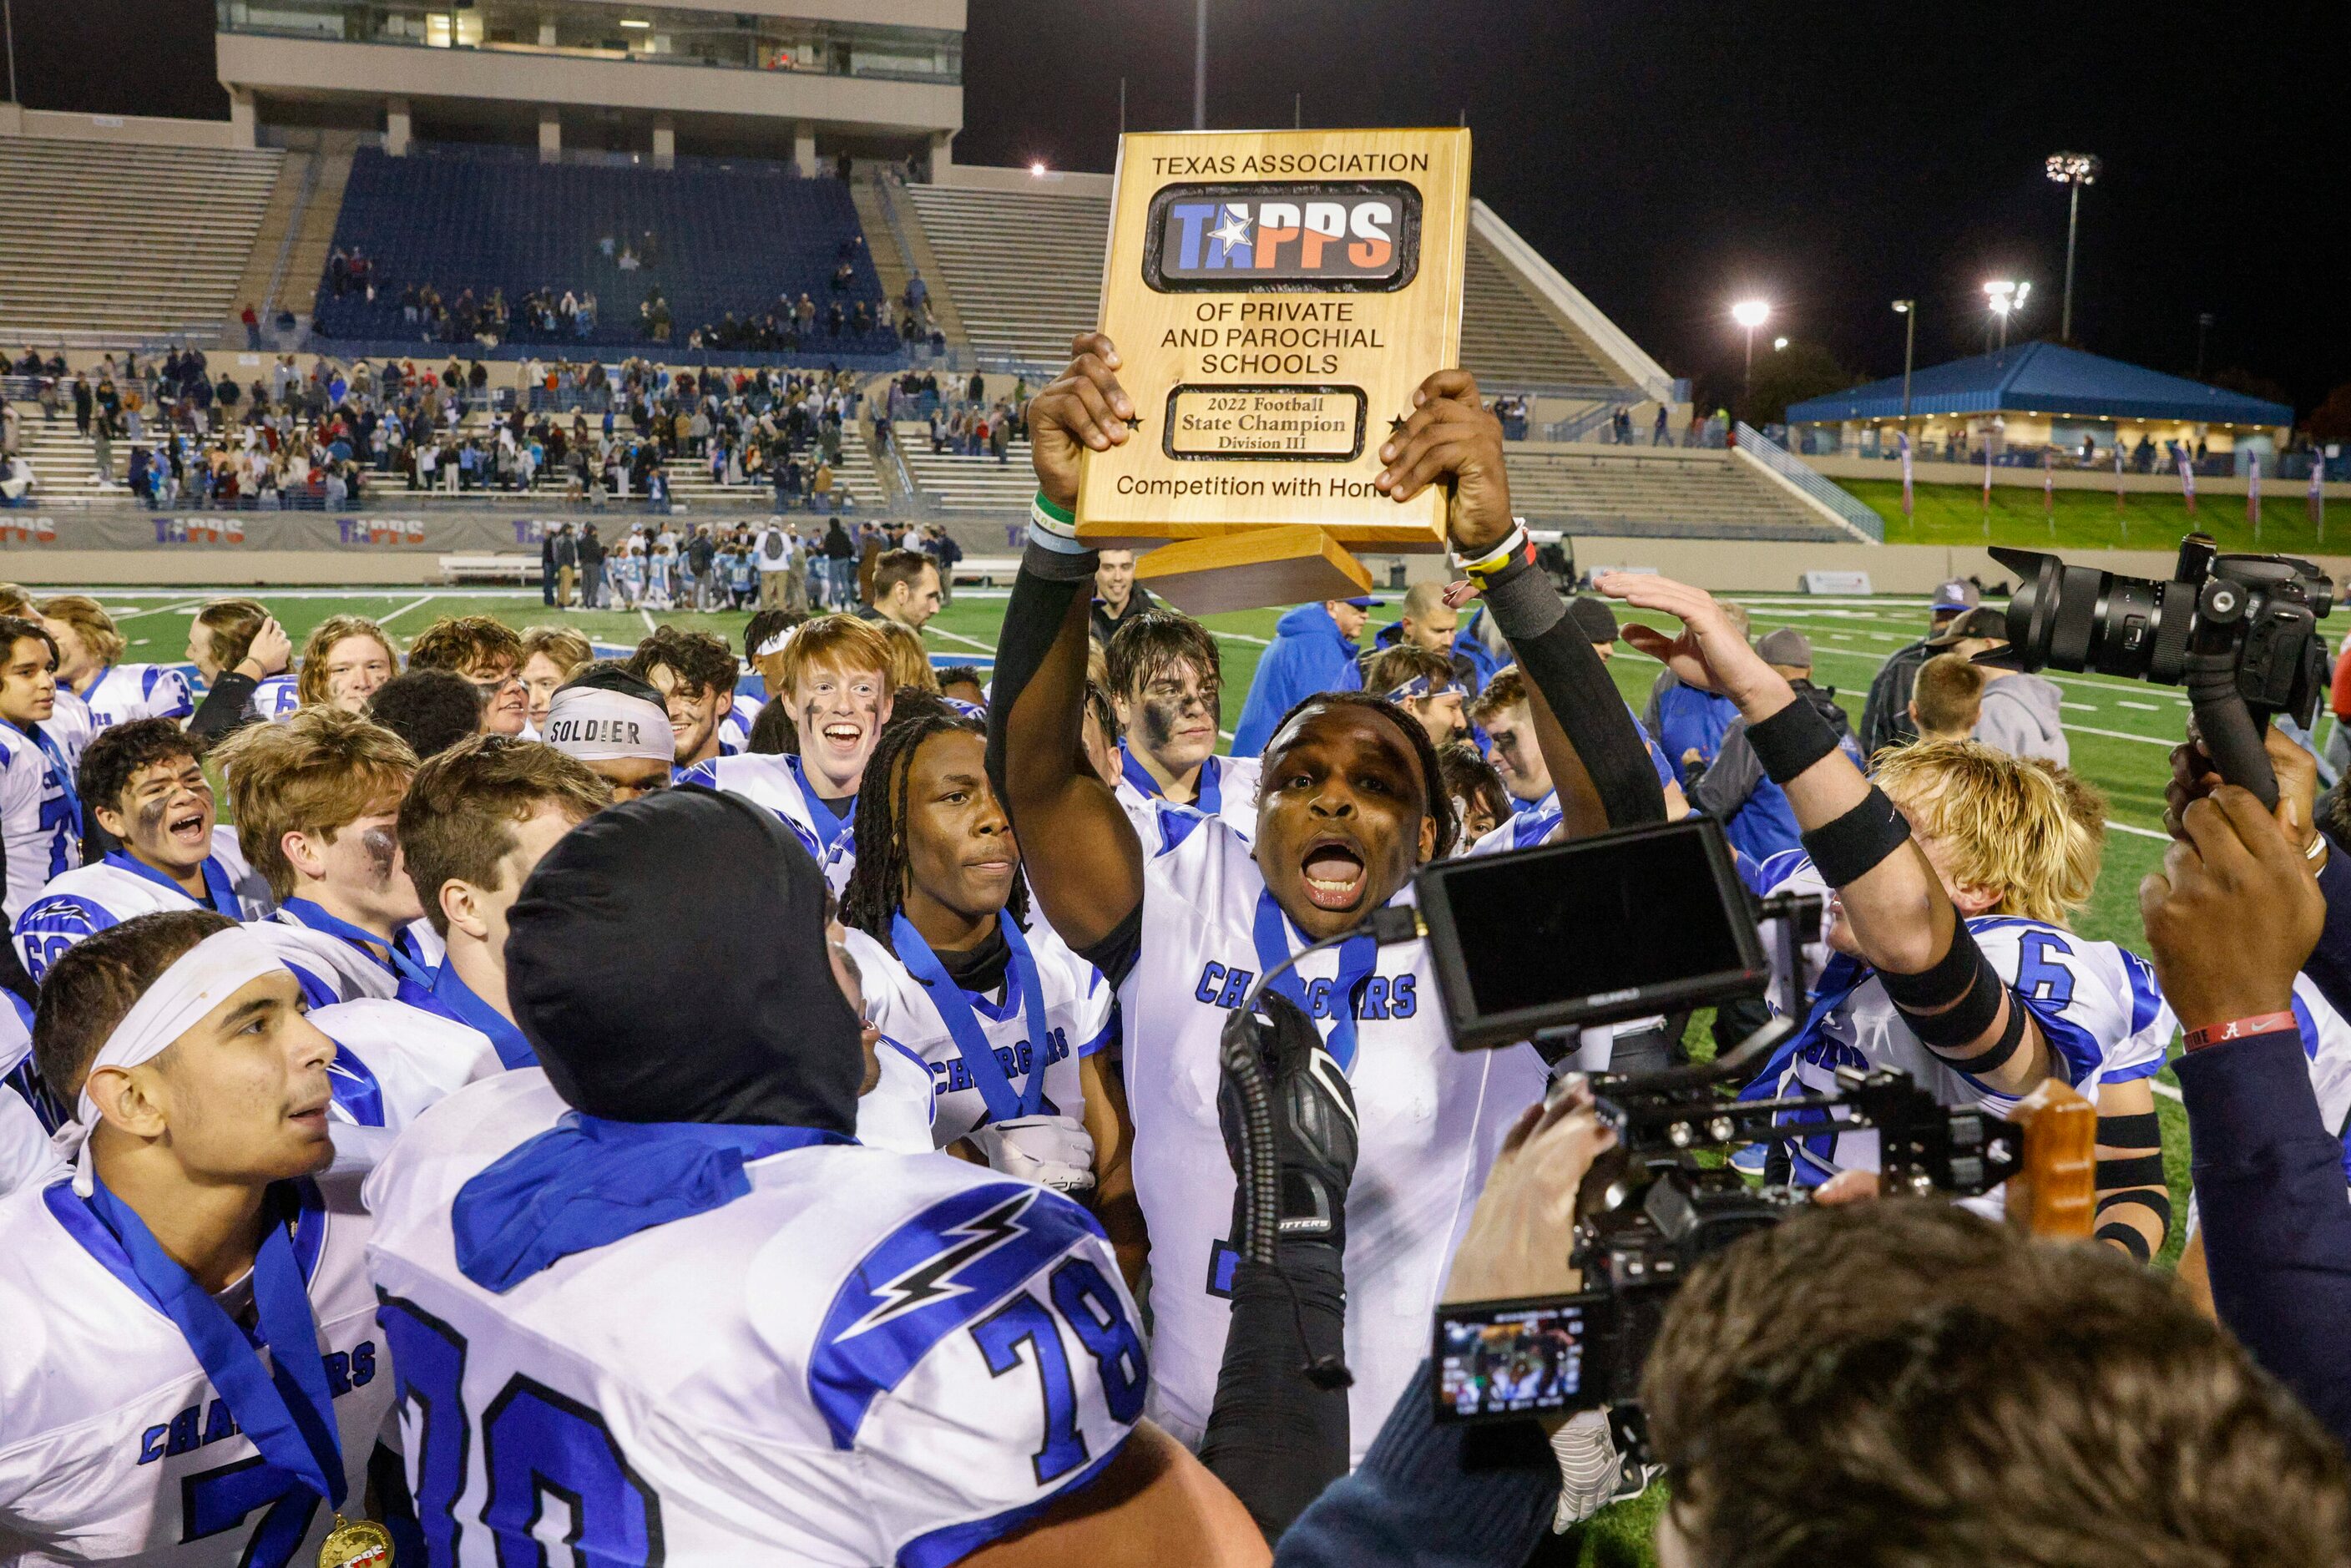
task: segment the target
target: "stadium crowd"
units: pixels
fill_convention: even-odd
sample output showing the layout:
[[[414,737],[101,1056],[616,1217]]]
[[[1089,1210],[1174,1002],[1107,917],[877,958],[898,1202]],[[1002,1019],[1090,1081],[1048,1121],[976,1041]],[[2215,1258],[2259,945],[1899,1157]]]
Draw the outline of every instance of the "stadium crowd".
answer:
[[[758,605],[739,647],[676,623],[606,651],[568,628],[445,616],[408,643],[346,614],[292,642],[259,600],[204,604],[178,667],[138,664],[98,601],[0,587],[0,1559],[34,1563],[538,1562],[868,1564],[1522,1563],[1546,1535],[1671,1475],[1658,1548],[1666,1564],[2349,1564],[2351,1222],[2339,1129],[2351,1104],[2351,841],[2305,751],[2274,735],[2275,810],[2175,752],[2167,858],[2140,891],[2153,961],[2071,929],[2099,873],[2106,807],[2068,763],[2034,677],[1972,664],[2006,632],[1959,582],[1873,690],[1858,742],[1794,630],[1755,630],[1698,588],[1623,573],[1565,599],[1511,511],[1499,423],[1464,371],[1432,374],[1379,454],[1393,498],[1447,487],[1453,584],[1298,608],[1259,660],[1228,753],[1218,641],[1074,533],[1079,456],[1131,438],[1114,346],[1092,334],[1021,413],[1040,490],[991,670],[935,667],[920,634],[949,586],[936,531],[640,528],[594,551],[615,603]],[[1437,1306],[1574,1292],[1568,1232],[1620,1172],[1590,1076],[1687,1061],[1680,1019],[1479,1052],[1453,1049],[1425,937],[1364,935],[1426,863],[1574,840],[1700,812],[1721,821],[1751,892],[1827,894],[1834,915],[1758,1093],[1829,1090],[1858,1068],[1908,1071],[1946,1105],[2005,1113],[2058,1083],[2095,1111],[2095,1239],[2060,1246],[1938,1199],[1876,1193],[1876,1135],[1798,1119],[1758,1152],[1814,1202],[1702,1261],[1669,1297],[1640,1385],[1650,1452],[1596,1413],[1481,1428],[1437,1424],[1429,1351]],[[639,444],[694,457],[695,412],[820,434],[834,392],[707,388],[654,375],[626,386]],[[2153,1087],[2178,1029],[2200,1219],[2178,1291],[2148,1267],[2173,1222]],[[1273,1081],[1279,1171],[1249,1171],[1228,1039]],[[371,455],[455,372],[319,414]],[[597,598],[586,529],[549,540],[549,604]],[[1645,714],[1619,698],[1608,661],[1657,663]],[[1269,1192],[1278,1242],[1244,1256],[1244,1219]],[[687,411],[665,441],[634,409]]]
[[[58,420],[68,402],[78,432],[90,439],[100,482],[114,483],[116,443],[128,446],[121,483],[147,506],[253,509],[355,506],[371,488],[559,495],[566,502],[667,500],[672,465],[706,465],[714,484],[772,488],[778,510],[846,511],[857,503],[834,476],[862,401],[853,376],[841,371],[683,370],[632,358],[610,370],[601,362],[526,361],[520,396],[492,397],[486,365],[452,359],[437,371],[409,360],[319,360],[306,371],[287,353],[246,385],[225,372],[214,380],[201,350],[186,349],[147,367],[132,356],[65,377],[43,367],[37,399],[43,419]]]

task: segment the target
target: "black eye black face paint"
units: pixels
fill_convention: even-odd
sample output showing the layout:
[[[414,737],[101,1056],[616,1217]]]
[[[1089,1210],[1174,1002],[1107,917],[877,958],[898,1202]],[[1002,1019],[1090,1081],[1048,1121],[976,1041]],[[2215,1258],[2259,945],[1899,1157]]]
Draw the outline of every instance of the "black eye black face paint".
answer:
[[[388,883],[392,873],[398,852],[398,840],[391,829],[380,825],[368,828],[361,835],[361,844],[369,857],[370,868],[375,882],[380,885]]]
[[[1173,741],[1179,723],[1190,705],[1190,699],[1185,697],[1146,696],[1142,703],[1142,728],[1145,744],[1155,751],[1164,748]]]
[[[169,807],[170,797],[166,796],[153,799],[138,805],[134,814],[132,837],[135,839],[155,837]]]

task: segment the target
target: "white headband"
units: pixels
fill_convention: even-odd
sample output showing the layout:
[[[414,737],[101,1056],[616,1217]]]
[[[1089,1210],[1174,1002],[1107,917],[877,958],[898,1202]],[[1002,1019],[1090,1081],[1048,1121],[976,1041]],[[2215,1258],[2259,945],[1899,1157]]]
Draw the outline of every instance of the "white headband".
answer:
[[[766,657],[781,652],[789,643],[799,628],[797,624],[773,634],[759,643],[749,656],[754,659]]]
[[[249,981],[284,969],[280,957],[250,929],[239,926],[214,933],[180,957],[149,987],[109,1036],[91,1061],[77,1104],[76,1119],[61,1125],[51,1140],[61,1158],[74,1160],[102,1116],[88,1088],[99,1069],[132,1069],[152,1061]],[[91,1177],[85,1161],[76,1178],[77,1190],[87,1197]]]
[[[643,698],[601,687],[582,685],[566,687],[555,693],[542,736],[546,742],[568,756],[586,762],[638,758],[668,762],[674,760],[674,740],[666,708]]]

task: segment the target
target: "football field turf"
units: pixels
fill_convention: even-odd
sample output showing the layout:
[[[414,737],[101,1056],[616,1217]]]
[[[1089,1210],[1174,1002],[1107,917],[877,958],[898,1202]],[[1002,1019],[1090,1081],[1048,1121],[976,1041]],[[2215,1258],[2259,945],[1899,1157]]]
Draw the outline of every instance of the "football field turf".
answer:
[[[2095,676],[2056,674],[2074,769],[2106,793],[2112,810],[2097,894],[2076,924],[2084,935],[2146,951],[2135,890],[2163,856],[2162,813],[2168,748],[2179,739],[2189,706],[2179,691]],[[188,620],[202,602],[226,592],[252,593],[272,607],[298,647],[308,630],[331,613],[371,615],[404,643],[442,614],[488,613],[520,628],[551,622],[577,629],[600,644],[630,645],[661,622],[716,632],[739,651],[747,613],[560,612],[545,609],[537,591],[466,589],[135,590],[90,589],[116,616],[131,643],[129,661],[177,662],[183,657]],[[1924,601],[1744,595],[1756,635],[1782,625],[1802,629],[1814,646],[1816,682],[1834,688],[1857,725],[1869,681],[1884,657],[1923,633]],[[1662,1491],[1654,1488],[1643,1500],[1608,1511],[1542,1560],[1600,1564],[1651,1562],[1647,1536]],[[936,662],[987,661],[1003,616],[1004,593],[967,589],[926,628],[925,640]],[[1224,722],[1228,729],[1240,711],[1253,669],[1280,612],[1269,610],[1210,617],[1224,653]],[[2175,1216],[2162,1265],[2175,1261],[2187,1210],[2186,1121],[2167,1070],[2156,1085]],[[1641,708],[1659,666],[1620,644],[1611,670],[1632,706]],[[1393,608],[1374,613],[1374,623],[1393,618]]]

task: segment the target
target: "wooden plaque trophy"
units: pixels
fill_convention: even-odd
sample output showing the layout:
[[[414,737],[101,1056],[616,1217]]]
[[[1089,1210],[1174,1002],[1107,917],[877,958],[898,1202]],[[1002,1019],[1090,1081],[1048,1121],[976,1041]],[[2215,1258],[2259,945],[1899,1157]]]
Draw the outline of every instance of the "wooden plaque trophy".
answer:
[[[1195,614],[1369,593],[1370,576],[1347,547],[1395,552],[1443,549],[1448,492],[1436,486],[1400,506],[1375,487],[1381,444],[1408,413],[1419,382],[1458,360],[1468,193],[1469,131],[1443,130],[1138,133],[1121,138],[1101,314],[1138,417],[1123,446],[1085,454],[1077,509],[1079,537],[1099,548],[1154,548],[1137,562],[1138,580]]]

